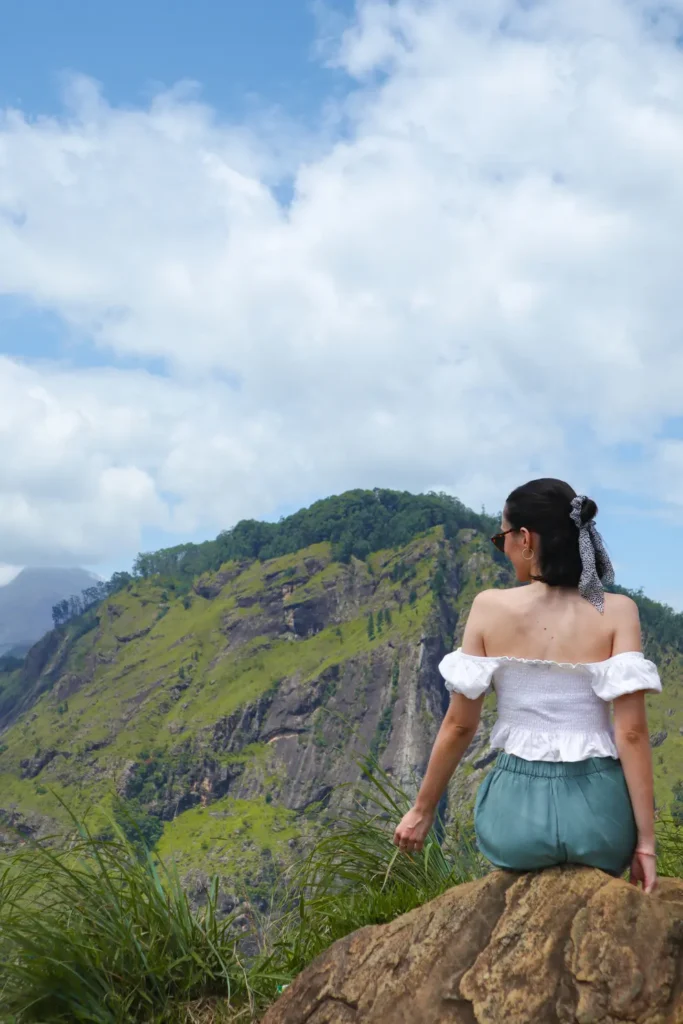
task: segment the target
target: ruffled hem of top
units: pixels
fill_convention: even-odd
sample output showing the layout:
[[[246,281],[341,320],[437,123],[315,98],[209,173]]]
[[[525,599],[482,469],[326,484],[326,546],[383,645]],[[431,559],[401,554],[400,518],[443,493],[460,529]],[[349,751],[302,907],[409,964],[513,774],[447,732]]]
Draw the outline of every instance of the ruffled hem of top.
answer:
[[[612,736],[609,732],[542,732],[497,722],[491,731],[490,746],[494,749],[501,749],[505,752],[527,760],[561,762],[578,762],[594,757],[607,757],[618,758],[618,752]]]

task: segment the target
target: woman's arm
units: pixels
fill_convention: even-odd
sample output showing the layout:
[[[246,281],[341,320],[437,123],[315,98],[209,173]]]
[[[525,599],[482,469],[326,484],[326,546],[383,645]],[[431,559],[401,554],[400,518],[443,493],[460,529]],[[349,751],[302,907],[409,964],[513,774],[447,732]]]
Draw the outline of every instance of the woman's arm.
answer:
[[[456,768],[470,744],[478,728],[484,696],[473,700],[453,692],[449,706],[434,743],[425,776],[414,804],[396,828],[393,843],[405,851],[421,850],[425,839],[433,823],[438,804]],[[462,648],[465,654],[485,655],[482,631],[482,595],[477,595],[473,603],[463,637]]]
[[[425,839],[434,821],[436,809],[452,775],[474,736],[478,726],[484,696],[472,701],[459,693],[454,693],[432,749],[426,773],[413,807],[406,813],[394,833],[394,844],[408,852],[421,850]]]
[[[638,833],[637,852],[632,866],[631,877],[633,882],[642,881],[645,891],[653,891],[656,879],[653,767],[645,703],[645,695],[642,690],[616,698],[613,703],[615,741],[623,769],[632,805]],[[638,609],[634,602],[626,598],[621,603],[613,645],[613,654],[641,650],[641,633]]]
[[[654,816],[654,793],[652,759],[645,705],[645,694],[640,691],[616,698],[613,703],[615,740],[630,795],[638,832],[638,848],[654,855],[655,849]]]
[[[437,735],[431,754],[425,776],[414,804],[415,809],[424,814],[434,814],[441,798],[456,768],[473,739],[478,728],[484,696],[474,700],[465,697],[461,694],[455,692],[451,697],[449,707]]]

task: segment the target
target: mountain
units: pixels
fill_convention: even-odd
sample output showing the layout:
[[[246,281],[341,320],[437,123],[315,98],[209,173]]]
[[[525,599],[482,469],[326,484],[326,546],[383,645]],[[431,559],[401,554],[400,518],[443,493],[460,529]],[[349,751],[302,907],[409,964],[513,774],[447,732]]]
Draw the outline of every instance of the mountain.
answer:
[[[498,520],[474,513],[446,495],[415,495],[379,490],[355,491],[320,502],[276,524],[244,522],[205,545],[185,545],[138,557],[133,577],[122,574],[107,599],[46,635],[29,653],[22,668],[0,674],[0,820],[27,833],[46,834],[64,819],[63,799],[80,814],[89,808],[95,828],[107,828],[106,815],[132,821],[202,887],[205,871],[216,870],[265,897],[275,868],[296,856],[303,841],[350,801],[349,785],[360,777],[357,759],[371,751],[393,778],[413,793],[423,773],[448,697],[437,667],[442,655],[458,644],[472,600],[480,588],[513,585],[509,566],[488,540]],[[683,616],[638,594],[646,651],[660,666],[666,692],[651,702],[657,804],[663,811],[679,810],[683,785],[683,702],[680,685],[683,662]],[[476,788],[492,761],[486,749],[495,706],[488,699],[477,734],[444,799],[443,815],[469,817]],[[6,828],[6,842],[17,833]]]
[[[23,653],[52,628],[52,606],[60,601],[80,593],[98,579],[92,574],[80,568],[25,568],[9,583],[0,588],[0,656],[14,651]]]

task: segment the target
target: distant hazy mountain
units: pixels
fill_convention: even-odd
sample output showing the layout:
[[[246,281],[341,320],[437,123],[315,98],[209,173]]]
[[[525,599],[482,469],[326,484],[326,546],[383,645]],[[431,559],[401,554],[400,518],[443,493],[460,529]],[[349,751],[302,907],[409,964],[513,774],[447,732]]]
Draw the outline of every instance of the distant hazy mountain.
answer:
[[[97,578],[87,571],[77,568],[26,568],[6,586],[0,587],[0,655],[16,650],[23,652],[52,628],[52,606],[59,601],[81,592],[92,584]]]

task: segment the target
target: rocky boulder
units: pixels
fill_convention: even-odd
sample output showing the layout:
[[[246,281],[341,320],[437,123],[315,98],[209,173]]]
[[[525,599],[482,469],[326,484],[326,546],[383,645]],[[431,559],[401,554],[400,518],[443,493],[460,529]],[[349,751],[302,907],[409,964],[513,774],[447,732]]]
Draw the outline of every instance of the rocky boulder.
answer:
[[[683,1020],[683,880],[662,879],[655,895],[646,895],[626,882],[590,868],[566,867],[522,875],[495,871],[483,879],[454,889],[386,925],[365,927],[335,943],[302,972],[264,1016],[262,1024],[461,1024],[678,1024]]]

